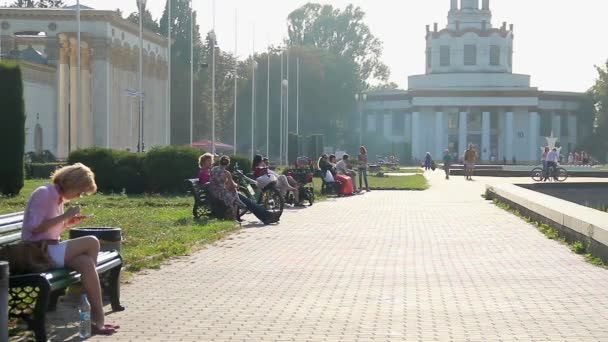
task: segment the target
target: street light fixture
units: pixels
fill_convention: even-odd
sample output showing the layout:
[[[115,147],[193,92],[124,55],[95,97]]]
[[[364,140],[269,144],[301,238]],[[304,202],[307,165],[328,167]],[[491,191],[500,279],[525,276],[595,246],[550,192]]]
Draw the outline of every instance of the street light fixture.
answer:
[[[286,98],[282,102],[283,106],[282,113],[282,117],[286,118],[281,122],[285,124],[281,128],[281,133],[285,140],[285,144],[283,144],[283,149],[284,147],[283,153],[284,159],[280,162],[285,162],[285,166],[289,164],[288,159],[289,161],[288,152],[288,121],[287,117],[288,113],[288,108],[287,110],[288,102]],[[282,86],[282,96],[287,97],[288,95],[289,82],[288,79],[283,79],[281,84]]]
[[[367,94],[365,93],[360,93],[362,94],[357,93],[356,95],[355,93],[355,100],[357,103],[358,108],[359,112],[359,146],[363,145],[362,144],[362,137],[363,125],[362,116],[363,106],[364,104],[367,100]]]

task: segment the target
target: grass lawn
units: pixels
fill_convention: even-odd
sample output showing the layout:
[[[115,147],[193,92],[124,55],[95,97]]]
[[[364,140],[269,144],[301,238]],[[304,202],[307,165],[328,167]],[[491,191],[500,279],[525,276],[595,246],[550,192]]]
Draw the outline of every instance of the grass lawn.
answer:
[[[424,190],[428,188],[428,184],[426,178],[422,175],[401,176],[383,177],[377,177],[368,175],[368,180],[370,188],[372,189],[407,190]],[[320,178],[316,177],[314,179],[315,195],[322,198],[320,192],[322,181]],[[358,178],[357,180],[357,187],[358,185]]]
[[[208,221],[195,221],[192,216],[193,198],[185,194],[180,196],[146,195],[133,196],[96,194],[92,196],[86,196],[73,202],[81,205],[83,213],[96,215],[79,226],[120,227],[123,233],[122,254],[128,271],[137,271],[143,268],[152,268],[157,267],[165,260],[174,256],[185,255],[199,247],[204,243],[212,242],[237,229],[233,222],[212,220]],[[25,205],[29,196],[34,189],[48,181],[44,180],[26,180],[25,185],[20,195],[13,198],[0,197],[0,214],[24,210]],[[67,238],[67,231],[63,237]]]

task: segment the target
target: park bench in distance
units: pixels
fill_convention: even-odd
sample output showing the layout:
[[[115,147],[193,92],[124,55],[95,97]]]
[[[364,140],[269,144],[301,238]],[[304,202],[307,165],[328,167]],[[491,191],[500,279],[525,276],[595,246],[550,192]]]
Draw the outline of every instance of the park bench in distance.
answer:
[[[47,336],[45,324],[46,311],[55,311],[58,298],[64,294],[67,287],[80,283],[80,274],[67,268],[53,269],[43,273],[18,275],[11,275],[9,279],[9,317],[25,319],[30,330],[34,331],[37,341],[47,341]],[[122,257],[117,251],[99,252],[96,269],[100,277],[103,293],[109,296],[113,311],[121,311],[125,309],[120,303],[120,273],[122,265]],[[23,212],[0,215],[0,248],[21,241],[21,231],[23,220]]]

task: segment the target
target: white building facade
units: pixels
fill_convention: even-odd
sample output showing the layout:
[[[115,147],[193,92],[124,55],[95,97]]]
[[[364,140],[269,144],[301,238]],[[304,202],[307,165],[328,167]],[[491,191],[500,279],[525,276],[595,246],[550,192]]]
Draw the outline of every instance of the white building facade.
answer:
[[[0,8],[0,52],[3,58],[12,59],[21,65],[24,77],[24,94],[26,114],[26,152],[48,150],[60,158],[66,158],[70,150],[94,146],[134,150],[138,148],[140,120],[138,98],[132,95],[139,90],[139,27],[113,11],[102,11],[81,7],[80,74],[78,70],[78,50],[76,12],[74,8],[48,9],[13,8]],[[143,50],[144,89],[143,138],[145,148],[169,144],[167,93],[167,74],[168,42],[166,38],[149,31],[144,31]],[[80,97],[80,106],[76,105]]]
[[[577,113],[584,99],[584,95],[580,93],[542,91],[530,85],[530,75],[513,74],[513,25],[502,24],[498,29],[492,26],[490,0],[451,0],[447,27],[440,30],[437,24],[426,29],[426,71],[424,75],[416,75],[408,77],[408,91],[383,91],[369,94],[365,107],[366,121],[363,128],[368,132],[383,135],[391,141],[411,144],[412,158],[420,161],[428,151],[436,158],[440,158],[444,150],[448,149],[460,158],[469,144],[474,144],[483,162],[508,160],[522,162],[536,162],[540,157],[540,148],[545,142],[544,137],[554,134],[566,152],[575,150],[580,136],[587,128],[578,126]]]

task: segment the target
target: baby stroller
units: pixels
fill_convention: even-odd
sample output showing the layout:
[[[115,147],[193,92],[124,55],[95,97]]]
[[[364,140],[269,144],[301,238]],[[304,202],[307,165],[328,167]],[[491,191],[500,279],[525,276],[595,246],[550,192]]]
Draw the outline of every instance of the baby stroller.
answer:
[[[313,181],[314,169],[312,160],[307,157],[298,157],[295,162],[295,168],[287,170],[286,175],[293,177],[298,184],[298,188],[300,196],[300,201],[297,202],[308,201],[310,206],[313,204],[315,199]],[[286,202],[293,204],[296,202],[294,196],[288,192]]]

